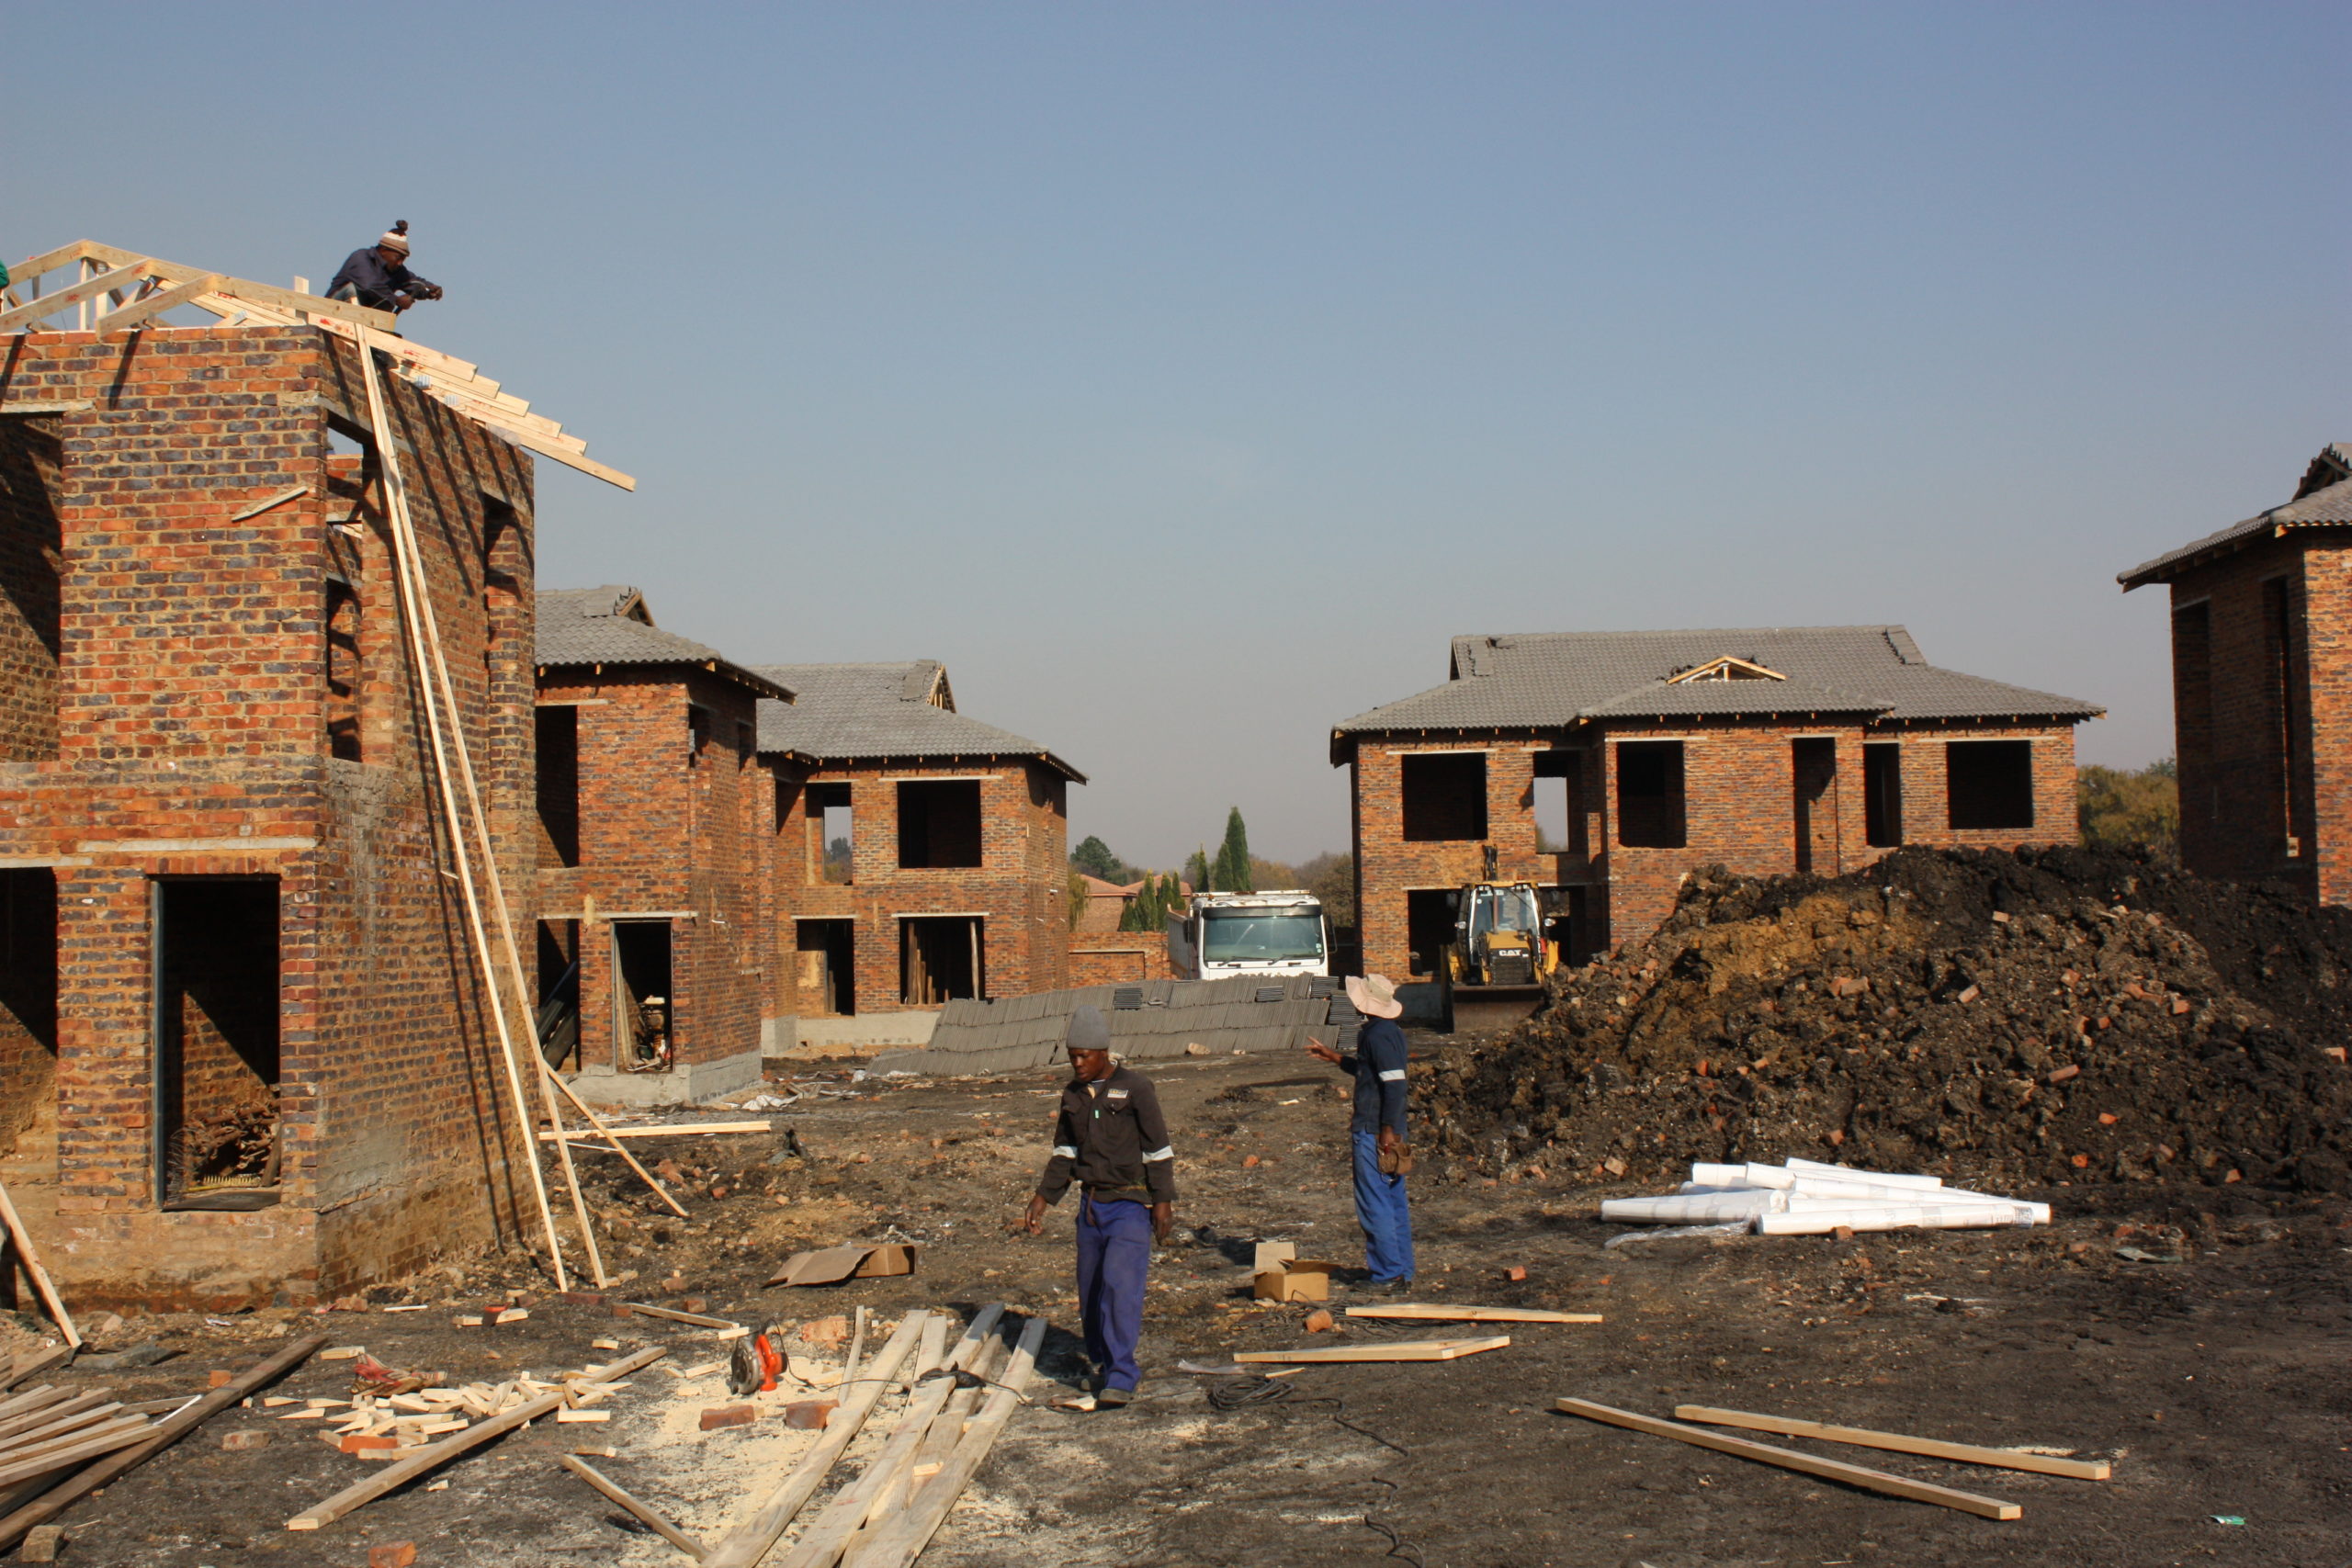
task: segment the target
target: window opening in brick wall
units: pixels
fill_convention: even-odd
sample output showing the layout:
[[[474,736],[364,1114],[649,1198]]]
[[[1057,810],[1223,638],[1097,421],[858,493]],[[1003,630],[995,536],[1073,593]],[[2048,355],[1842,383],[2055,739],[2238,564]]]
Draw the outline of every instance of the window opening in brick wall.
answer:
[[[153,1119],[157,1199],[165,1209],[243,1209],[274,1204],[279,1179],[279,886],[276,877],[162,877],[152,881]]]
[[[1863,746],[1864,776],[1865,837],[1867,845],[1877,848],[1898,847],[1904,840],[1901,745],[1897,742],[1872,742]]]
[[[981,786],[977,780],[903,781],[897,784],[899,863],[902,869],[975,868],[982,866]]]
[[[698,704],[688,704],[687,717],[690,739],[689,768],[699,765],[711,741],[713,719],[711,711]]]
[[[852,802],[852,785],[845,784],[812,784],[806,786],[807,818],[810,830],[811,880],[832,885],[853,885],[855,829]]]
[[[797,979],[802,1010],[827,1016],[855,1016],[854,921],[847,919],[800,919],[796,921]]]
[[[2299,748],[2296,654],[2290,583],[2284,578],[2272,578],[2260,584],[2265,648],[2263,680],[2268,733],[2267,756],[2264,759],[2267,778],[2268,838],[2290,858],[2300,854],[2293,806]]]
[[[674,994],[673,988],[673,928],[668,920],[616,920],[611,923],[615,1066],[622,1072],[666,1071],[673,1059]]]
[[[1618,780],[1618,842],[1628,847],[1683,848],[1687,840],[1683,743],[1679,741],[1619,742],[1616,750]]]
[[[55,505],[61,473],[61,446],[48,422],[23,417],[0,417],[0,761],[51,761],[59,756],[60,650],[62,596],[62,529]]]
[[[536,777],[535,787],[537,824],[537,864],[548,867],[567,867],[581,864],[580,827],[579,710],[575,705],[541,705],[535,710]]]
[[[2024,740],[1950,741],[1945,745],[1949,827],[1953,829],[2030,829],[2034,824],[2031,742]]]
[[[354,761],[362,761],[361,708],[363,677],[359,594],[350,582],[331,579],[326,582],[323,618],[323,654],[325,690],[325,729],[330,756]]]
[[[521,628],[523,587],[532,569],[524,545],[519,515],[511,504],[485,494],[482,498],[481,589],[485,618],[484,664],[492,694],[498,691],[501,663],[524,657],[515,641]]]
[[[1583,752],[1567,749],[1536,752],[1532,758],[1535,821],[1539,852],[1563,852],[1580,857],[1588,852],[1583,810]]]
[[[1407,754],[1399,758],[1402,830],[1406,841],[1476,841],[1487,837],[1487,814],[1486,795],[1487,758],[1483,752],[1464,753]]]
[[[582,971],[579,920],[537,921],[537,1003],[535,1018],[536,1037],[542,1055],[550,1066],[563,1068],[578,1053]]]
[[[2172,616],[2173,673],[2182,808],[2186,811],[2198,805],[2208,822],[2216,818],[2218,793],[2212,768],[2212,670],[2211,609],[2209,601],[2177,608]],[[2188,787],[2192,777],[2205,785],[2193,803]]]
[[[1793,861],[1797,873],[1834,874],[1841,868],[1838,850],[1837,749],[1834,738],[1802,738],[1792,740]]]
[[[53,1094],[57,1038],[59,977],[56,877],[50,868],[0,870],[0,1160],[7,1156],[17,1137],[39,1120],[43,1103]]]
[[[1408,889],[1406,896],[1408,964],[1410,976],[1424,979],[1437,974],[1446,948],[1453,940],[1455,889]]]
[[[901,998],[908,1006],[939,1006],[951,999],[985,998],[985,940],[982,917],[903,917],[901,923]]]
[[[1600,945],[1591,907],[1590,888],[1581,886],[1564,888],[1566,908],[1565,932],[1562,941],[1562,962],[1571,965],[1581,965],[1593,956]]]

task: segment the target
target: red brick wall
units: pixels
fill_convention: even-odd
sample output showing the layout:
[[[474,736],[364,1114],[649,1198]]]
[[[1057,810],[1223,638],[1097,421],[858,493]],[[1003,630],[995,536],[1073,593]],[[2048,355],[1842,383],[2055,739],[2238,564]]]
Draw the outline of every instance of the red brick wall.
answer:
[[[48,1255],[75,1301],[225,1302],[345,1288],[514,1233],[526,1179],[500,1156],[521,1148],[455,896],[434,847],[417,722],[401,676],[384,521],[353,498],[352,466],[328,457],[329,418],[356,433],[368,423],[355,352],[309,328],[28,334],[0,369],[0,399],[92,402],[58,419],[62,457],[54,494],[62,547],[59,761],[0,762],[0,855],[58,862],[62,989],[55,1184],[41,1192]],[[150,878],[174,874],[272,874],[280,878],[281,1206],[250,1214],[158,1212],[151,1157],[148,993]],[[481,540],[484,491],[514,502],[527,551],[532,479],[528,460],[396,380],[387,381],[435,609],[517,917],[530,920],[535,884],[512,827],[528,807],[527,680],[488,654]],[[332,537],[345,571],[361,575],[365,760],[329,759],[322,615]],[[506,612],[527,645],[531,598],[526,573]],[[304,493],[248,519],[233,514],[294,485]]]
[[[926,764],[827,764],[815,770],[786,769],[786,813],[773,839],[779,961],[775,1007],[782,1017],[820,1011],[819,998],[799,987],[796,919],[853,919],[857,1013],[901,1011],[899,916],[983,914],[987,989],[990,997],[1012,997],[1069,984],[1066,779],[1036,761],[943,760]],[[898,782],[929,778],[981,780],[982,863],[981,867],[903,869],[899,866]],[[852,882],[845,886],[822,883],[805,784],[849,784],[854,827]]]
[[[2183,864],[2201,874],[2234,878],[2284,877],[2303,883],[2328,902],[2350,898],[2339,833],[2327,831],[2349,801],[2335,728],[2347,715],[2343,658],[2352,604],[2342,549],[2305,547],[2301,537],[2268,540],[2185,573],[2173,581],[2176,719]],[[2288,676],[2281,693],[2279,660],[2264,600],[2267,582],[2284,583],[2288,617]],[[2210,638],[2201,665],[2181,635],[2181,612],[2202,604]],[[2302,852],[2290,854],[2290,835]]]
[[[1074,935],[1069,951],[1067,984],[1071,987],[1133,984],[1164,976],[1167,971],[1164,942],[1148,942],[1140,932],[1108,932]]]
[[[1715,863],[1753,874],[1787,874],[1796,869],[1794,739],[1827,736],[1835,742],[1837,773],[1817,796],[1812,836],[1816,874],[1833,874],[1858,868],[1884,852],[1866,845],[1861,794],[1863,730],[1858,727],[1713,725],[1612,729],[1596,744],[1579,739],[1582,773],[1568,798],[1582,818],[1587,854],[1535,852],[1532,757],[1554,742],[1499,738],[1487,742],[1487,829],[1501,879],[1587,887],[1588,913],[1599,939],[1616,944],[1646,935],[1670,912],[1680,884],[1690,872]],[[2019,728],[1971,725],[1870,732],[1902,743],[1906,843],[1989,846],[2076,841],[2072,728]],[[1456,888],[1483,875],[1483,845],[1476,841],[1410,842],[1402,838],[1399,756],[1408,752],[1457,750],[1471,743],[1455,739],[1423,742],[1368,739],[1357,746],[1352,800],[1364,970],[1408,978],[1407,893],[1414,888]],[[2032,745],[2034,826],[2027,830],[1953,830],[1947,822],[1944,745],[1953,739],[2026,739]],[[1679,740],[1683,744],[1684,843],[1679,848],[1628,846],[1618,842],[1618,749],[1625,741]]]
[[[539,681],[540,702],[574,705],[578,722],[580,864],[539,870],[542,905],[550,919],[579,918],[592,898],[600,916],[673,911],[670,1002],[674,1062],[716,1062],[759,1049],[763,999],[769,987],[771,907],[766,887],[775,793],[773,775],[752,744],[757,694],[706,671],[668,667],[550,670]],[[581,985],[582,1064],[614,1065],[611,925],[603,918],[584,929]],[[697,705],[707,713],[707,740],[696,750],[689,715]]]

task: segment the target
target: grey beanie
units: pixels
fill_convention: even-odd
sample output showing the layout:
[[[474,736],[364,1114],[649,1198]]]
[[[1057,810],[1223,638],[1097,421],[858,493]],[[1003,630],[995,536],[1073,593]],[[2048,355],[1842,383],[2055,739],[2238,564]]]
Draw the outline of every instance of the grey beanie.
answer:
[[[1072,1054],[1081,1051],[1109,1051],[1111,1044],[1110,1032],[1102,1012],[1093,1005],[1081,1005],[1073,1013],[1068,1024],[1065,1038],[1066,1048]]]

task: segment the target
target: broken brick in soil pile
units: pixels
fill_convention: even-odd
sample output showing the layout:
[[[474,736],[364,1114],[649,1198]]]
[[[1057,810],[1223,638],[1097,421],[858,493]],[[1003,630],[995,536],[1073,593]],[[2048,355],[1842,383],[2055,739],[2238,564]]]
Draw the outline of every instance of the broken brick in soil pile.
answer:
[[[2352,1190],[2352,1075],[2339,1053],[2352,1032],[2352,911],[2309,907],[2291,887],[2200,880],[2139,853],[2059,849],[2020,852],[1902,850],[1860,873],[1834,879],[1739,877],[1712,868],[1686,885],[1675,913],[1649,940],[1564,976],[1544,1012],[1507,1036],[1438,1070],[1425,1100],[1436,1141],[1490,1172],[1541,1162],[1645,1179],[1675,1177],[1687,1162],[1824,1158],[1875,1168],[1940,1171],[1978,1184],[2112,1180],[2253,1183],[2337,1193]]]

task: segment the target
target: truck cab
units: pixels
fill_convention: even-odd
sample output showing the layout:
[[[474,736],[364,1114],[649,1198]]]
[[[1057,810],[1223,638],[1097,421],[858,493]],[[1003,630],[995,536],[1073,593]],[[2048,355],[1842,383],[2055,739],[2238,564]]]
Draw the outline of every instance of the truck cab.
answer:
[[[1330,929],[1319,900],[1303,889],[1247,893],[1207,893],[1193,895],[1187,913],[1168,919],[1168,950],[1171,968],[1181,978],[1211,979],[1245,975],[1320,976],[1329,974]]]

